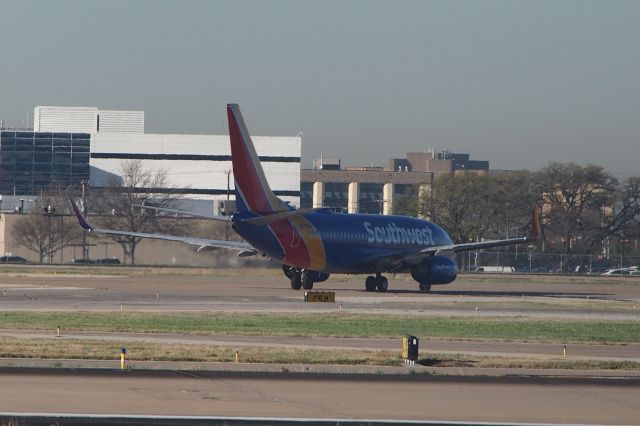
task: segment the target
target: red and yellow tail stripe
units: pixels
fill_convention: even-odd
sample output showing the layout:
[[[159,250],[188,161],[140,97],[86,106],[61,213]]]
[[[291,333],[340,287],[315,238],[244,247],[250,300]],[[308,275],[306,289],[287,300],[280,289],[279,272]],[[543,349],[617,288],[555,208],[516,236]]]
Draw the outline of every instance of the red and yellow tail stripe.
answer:
[[[227,109],[231,147],[233,170],[236,192],[243,200],[249,211],[259,214],[266,214],[287,211],[287,206],[273,194],[268,184],[263,170],[238,105],[234,104],[228,104]]]

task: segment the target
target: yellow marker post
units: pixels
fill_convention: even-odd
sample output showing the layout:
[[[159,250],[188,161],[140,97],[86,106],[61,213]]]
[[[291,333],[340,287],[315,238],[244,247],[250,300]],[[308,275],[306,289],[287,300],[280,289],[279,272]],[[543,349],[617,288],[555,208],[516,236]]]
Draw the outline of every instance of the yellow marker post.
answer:
[[[61,329],[59,325],[57,328],[57,337],[60,337],[61,333]]]
[[[239,351],[236,350],[235,353],[235,363],[239,363]]]
[[[478,316],[478,307],[475,307],[475,315]]]
[[[123,311],[123,303],[121,303],[120,306],[120,311]]]
[[[120,365],[121,369],[125,369],[126,368],[125,364],[126,356],[126,348],[122,347],[120,353]]]
[[[563,356],[565,359],[567,354],[566,345],[563,345]]]

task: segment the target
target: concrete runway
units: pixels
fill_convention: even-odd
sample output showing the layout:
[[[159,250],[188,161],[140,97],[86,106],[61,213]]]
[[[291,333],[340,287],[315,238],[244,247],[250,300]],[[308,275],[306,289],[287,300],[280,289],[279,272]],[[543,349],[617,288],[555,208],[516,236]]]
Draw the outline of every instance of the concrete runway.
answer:
[[[266,312],[318,312],[335,311],[403,314],[413,316],[435,315],[446,316],[472,316],[477,314],[487,316],[516,316],[591,319],[640,319],[640,279],[605,279],[582,277],[554,281],[552,277],[521,278],[511,283],[500,282],[505,277],[475,276],[462,276],[454,283],[443,286],[435,286],[430,294],[419,293],[414,282],[406,279],[391,279],[389,293],[369,293],[364,291],[361,277],[338,276],[316,286],[317,290],[336,291],[336,304],[306,303],[302,300],[304,292],[291,290],[284,276],[277,270],[251,271],[245,276],[234,275],[241,271],[221,271],[218,276],[107,276],[87,275],[84,268],[78,274],[56,275],[0,275],[0,310],[34,310],[111,311],[119,310],[121,303],[127,311],[243,311]],[[131,269],[115,269],[124,273]]]
[[[261,373],[227,373],[105,370],[85,371],[60,369],[56,370],[0,371],[0,412],[23,412],[119,414],[313,418],[433,420],[487,422],[597,424],[638,424],[640,416],[639,380],[553,379],[531,378],[491,378],[357,375],[353,376],[301,375]]]
[[[555,283],[553,277],[518,277],[512,282],[500,282],[513,277],[493,276],[462,276],[460,280],[450,285],[434,287],[432,294],[422,294],[416,291],[413,282],[405,279],[390,281],[393,291],[386,293],[367,293],[362,287],[360,277],[339,276],[319,287],[336,293],[336,303],[304,303],[302,291],[292,291],[279,270],[251,270],[244,276],[235,275],[239,271],[223,270],[216,276],[177,276],[169,275],[147,276],[115,276],[76,274],[40,275],[0,275],[0,310],[111,311],[143,312],[195,312],[200,311],[239,312],[336,312],[394,314],[412,316],[474,316],[478,307],[478,316],[522,316],[535,318],[610,319],[638,320],[640,325],[640,279],[559,278]],[[159,343],[196,343],[236,347],[266,345],[320,349],[333,348],[343,349],[394,350],[400,347],[398,339],[349,339],[178,335],[155,333],[94,333],[64,331],[63,338],[114,340],[121,342],[141,340]],[[509,356],[543,359],[558,358],[562,353],[562,345],[524,342],[481,342],[422,340],[421,351],[474,355]],[[573,344],[568,347],[570,358],[606,361],[640,361],[640,345],[586,345]],[[0,324],[0,335],[16,337],[51,337],[45,331],[3,330]],[[115,272],[139,274],[140,269],[118,268]]]
[[[528,377],[467,377],[363,375],[259,374],[185,371],[176,372],[56,369],[0,369],[0,412],[24,412],[244,416],[347,419],[345,418],[601,424],[640,424],[640,380],[631,376],[607,380]],[[215,276],[145,275],[138,270],[115,269],[126,276],[88,275],[89,269],[78,269],[78,274],[0,274],[0,310],[117,312],[121,310],[140,312],[196,312],[200,311],[241,312],[332,312],[394,314],[413,316],[474,316],[491,316],[545,318],[640,320],[640,279],[611,279],[532,277],[463,276],[453,284],[435,287],[431,294],[419,294],[414,283],[406,279],[390,279],[390,293],[366,293],[360,277],[337,276],[317,286],[317,290],[336,291],[336,304],[304,303],[302,291],[293,292],[280,271],[218,271]],[[102,339],[124,341],[140,340],[177,343],[198,343],[228,346],[292,346],[322,348],[386,350],[400,347],[395,339],[353,339],[175,335],[165,334],[63,332],[63,338]],[[520,342],[423,341],[420,348],[445,353],[543,358],[561,357],[560,345]],[[640,345],[570,345],[569,354],[576,359],[621,360],[640,361]],[[44,331],[0,330],[0,335],[39,338],[52,337]]]

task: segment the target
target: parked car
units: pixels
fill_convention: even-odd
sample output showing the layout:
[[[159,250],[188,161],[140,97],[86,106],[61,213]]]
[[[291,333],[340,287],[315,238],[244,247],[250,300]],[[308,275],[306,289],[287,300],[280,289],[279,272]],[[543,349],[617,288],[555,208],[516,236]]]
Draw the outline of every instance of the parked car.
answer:
[[[110,265],[117,265],[121,264],[120,260],[117,258],[104,258],[96,260],[96,263]]]
[[[93,259],[89,259],[79,258],[75,258],[77,259],[73,259],[72,262],[74,264],[94,264],[97,262]]]
[[[516,269],[512,266],[480,266],[475,269],[475,272],[501,273],[514,273]]]
[[[640,269],[639,271],[637,267],[631,267],[627,268],[619,268],[611,269],[601,274],[603,276],[623,276],[640,275]]]
[[[24,257],[10,255],[0,256],[0,263],[26,263],[28,262]]]

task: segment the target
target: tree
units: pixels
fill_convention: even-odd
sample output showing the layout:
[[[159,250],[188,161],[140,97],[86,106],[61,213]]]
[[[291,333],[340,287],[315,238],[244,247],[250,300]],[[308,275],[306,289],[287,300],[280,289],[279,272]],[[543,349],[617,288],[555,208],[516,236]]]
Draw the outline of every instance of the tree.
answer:
[[[573,255],[593,253],[600,249],[602,241],[611,233],[610,224],[615,220],[614,205],[617,197],[618,183],[614,177],[604,171],[602,167],[593,165],[581,166],[571,163],[551,163],[538,173],[537,177],[543,197],[544,206],[543,211],[544,237],[545,243],[550,249],[569,255],[569,264],[574,265]]]
[[[502,238],[511,237],[519,233],[530,220],[531,205],[535,196],[531,190],[529,172],[514,172],[506,174],[480,174],[468,172],[454,175],[444,175],[438,178],[430,190],[421,195],[418,205],[419,213],[429,218],[447,231],[454,241],[462,243],[484,238]]]
[[[606,217],[606,227],[607,237],[613,237],[617,239],[623,254],[625,254],[626,249],[626,245],[632,241],[637,241],[640,237],[640,177],[629,177],[622,185],[617,193],[613,202],[612,214]]]
[[[132,232],[171,232],[171,227],[167,223],[158,220],[158,215],[155,210],[135,207],[141,205],[146,205],[164,208],[170,208],[181,196],[168,186],[167,171],[161,168],[155,170],[145,169],[140,161],[134,160],[121,163],[121,177],[111,177],[103,188],[94,188],[91,195],[92,203],[92,211],[102,213],[101,222],[105,227],[113,229],[125,229]],[[141,237],[110,235],[112,239],[122,247],[126,260],[131,264],[135,264],[135,252],[137,244],[141,241]]]
[[[68,194],[72,191],[68,188],[52,188],[42,194],[39,200],[40,209],[28,214],[23,214],[11,230],[11,236],[18,244],[38,253],[40,264],[46,259],[52,263],[54,255],[67,246],[81,239],[82,232],[73,217],[65,217],[69,207]]]

